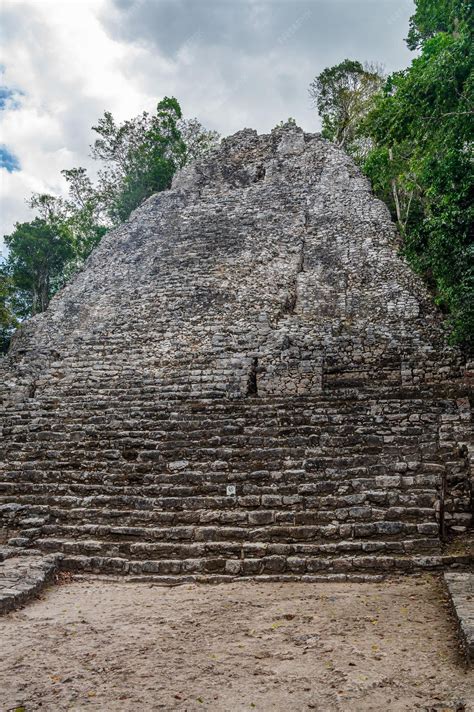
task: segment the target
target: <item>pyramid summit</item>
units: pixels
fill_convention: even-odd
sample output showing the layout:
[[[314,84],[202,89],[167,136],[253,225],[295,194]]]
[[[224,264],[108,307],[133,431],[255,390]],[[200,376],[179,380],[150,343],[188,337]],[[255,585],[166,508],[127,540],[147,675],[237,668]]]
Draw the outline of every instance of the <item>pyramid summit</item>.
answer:
[[[228,138],[204,158],[179,171],[170,190],[152,196],[119,228],[108,233],[72,281],[54,297],[47,311],[23,324],[0,368],[3,427],[0,514],[10,546],[63,554],[62,566],[73,569],[173,577],[217,578],[264,575],[274,577],[363,576],[450,563],[440,541],[448,533],[465,531],[471,523],[466,363],[461,351],[448,345],[445,326],[425,287],[400,255],[400,242],[386,206],[373,196],[368,182],[345,153],[320,137],[288,124],[262,136],[249,128]]]

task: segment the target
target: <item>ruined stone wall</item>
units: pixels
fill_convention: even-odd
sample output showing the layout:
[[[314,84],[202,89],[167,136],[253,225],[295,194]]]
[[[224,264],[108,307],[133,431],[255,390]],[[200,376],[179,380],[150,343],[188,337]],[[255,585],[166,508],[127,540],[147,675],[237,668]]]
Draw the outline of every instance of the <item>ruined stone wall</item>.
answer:
[[[51,389],[67,378],[133,378],[136,373],[160,380],[167,391],[185,395],[245,395],[250,385],[262,394],[314,394],[347,381],[356,384],[391,381],[395,385],[438,381],[459,375],[462,365],[459,353],[447,347],[442,322],[423,286],[398,253],[398,240],[386,207],[371,194],[370,187],[346,154],[318,136],[287,128],[263,137],[248,129],[224,141],[222,148],[178,174],[170,191],[155,195],[133,215],[131,221],[105,237],[82,271],[53,301],[47,313],[29,321],[13,345],[11,361],[15,375],[33,372],[41,355],[38,386]]]
[[[172,190],[152,196],[122,227],[107,234],[81,271],[53,300],[47,312],[27,322],[15,338],[9,356],[0,364],[3,404],[4,506],[17,505],[28,520],[36,497],[38,526],[32,526],[36,540],[70,506],[84,513],[88,506],[118,506],[129,526],[138,500],[151,511],[189,508],[200,513],[191,526],[202,527],[208,517],[222,526],[229,521],[229,506],[243,533],[251,540],[254,526],[269,523],[268,542],[290,541],[308,521],[315,527],[334,527],[328,535],[337,538],[429,536],[436,541],[441,498],[452,523],[464,529],[469,521],[468,419],[463,354],[447,345],[445,327],[424,286],[399,254],[399,240],[385,205],[373,197],[368,183],[346,154],[321,138],[288,125],[263,136],[247,129],[229,138],[205,158],[185,168],[174,179]],[[199,418],[206,422],[207,434],[199,427]]]

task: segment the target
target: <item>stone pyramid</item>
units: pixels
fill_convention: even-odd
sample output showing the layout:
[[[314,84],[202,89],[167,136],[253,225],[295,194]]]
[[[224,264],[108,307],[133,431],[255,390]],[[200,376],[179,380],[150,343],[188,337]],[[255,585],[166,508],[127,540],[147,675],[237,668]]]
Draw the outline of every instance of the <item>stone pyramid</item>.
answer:
[[[246,129],[223,141],[220,147],[178,173],[170,190],[150,197],[121,227],[108,233],[77,276],[53,299],[47,312],[24,323],[0,367],[2,416],[0,516],[10,546],[62,554],[65,568],[152,576],[165,582],[173,577],[224,580],[233,575],[312,579],[378,576],[388,571],[441,566],[457,560],[446,552],[440,539],[470,527],[469,406],[465,363],[461,352],[447,345],[446,330],[428,292],[399,254],[399,240],[385,205],[373,197],[368,183],[345,152],[319,137],[288,124],[265,136]]]

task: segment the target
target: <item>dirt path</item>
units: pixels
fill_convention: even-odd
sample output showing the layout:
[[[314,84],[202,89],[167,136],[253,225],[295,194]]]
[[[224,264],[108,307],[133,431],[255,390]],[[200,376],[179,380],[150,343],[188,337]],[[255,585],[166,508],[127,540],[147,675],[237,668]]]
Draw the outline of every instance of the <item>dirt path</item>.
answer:
[[[466,671],[458,654],[455,630],[438,580],[426,576],[378,584],[264,584],[243,582],[219,586],[197,585],[164,588],[142,583],[78,581],[48,590],[42,599],[0,620],[0,710],[22,708],[26,711],[92,710],[130,712],[157,710],[236,712],[241,710],[298,712],[307,710],[357,712],[474,710],[474,676]]]

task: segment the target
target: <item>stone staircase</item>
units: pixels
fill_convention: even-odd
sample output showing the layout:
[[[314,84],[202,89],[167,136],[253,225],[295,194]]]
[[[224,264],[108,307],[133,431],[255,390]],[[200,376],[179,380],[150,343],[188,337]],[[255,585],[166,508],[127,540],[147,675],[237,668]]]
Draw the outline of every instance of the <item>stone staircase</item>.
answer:
[[[310,398],[280,399],[263,398],[160,401],[125,389],[107,390],[93,402],[76,391],[59,398],[40,397],[11,410],[4,422],[4,435],[16,435],[4,457],[9,463],[0,483],[0,509],[5,527],[18,530],[8,543],[64,555],[63,565],[72,569],[165,576],[230,576],[234,575],[305,576],[368,574],[446,564],[440,544],[438,506],[443,479],[449,470],[449,490],[461,484],[453,514],[457,525],[469,525],[469,493],[466,487],[466,458],[454,451],[451,437],[462,417],[456,400],[402,392],[384,398],[346,392]]]

